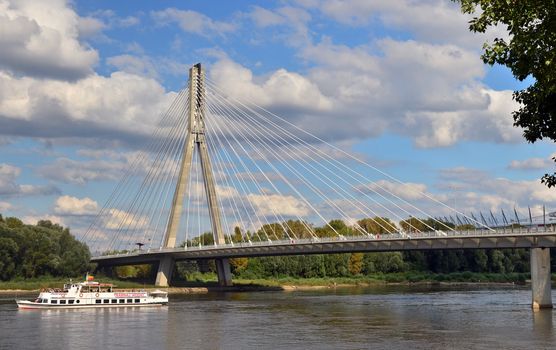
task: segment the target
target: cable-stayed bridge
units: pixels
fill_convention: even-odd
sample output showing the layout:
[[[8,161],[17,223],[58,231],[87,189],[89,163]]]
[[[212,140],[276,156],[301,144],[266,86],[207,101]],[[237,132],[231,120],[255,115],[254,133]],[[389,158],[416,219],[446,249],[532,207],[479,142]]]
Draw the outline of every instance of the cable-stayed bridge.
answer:
[[[550,286],[550,247],[556,247],[556,231],[544,214],[541,227],[528,226],[509,224],[504,212],[501,226],[491,211],[492,226],[483,215],[469,215],[444,203],[442,196],[430,193],[417,184],[405,183],[298,126],[296,122],[281,117],[250,101],[232,97],[205,75],[201,64],[191,67],[188,86],[180,91],[162,117],[148,147],[137,156],[83,237],[94,253],[92,260],[102,266],[148,263],[158,263],[157,285],[168,285],[175,260],[215,259],[220,285],[232,285],[228,258],[256,256],[353,252],[444,249],[530,248],[534,306],[551,307]],[[311,127],[317,131],[321,126],[314,120]]]

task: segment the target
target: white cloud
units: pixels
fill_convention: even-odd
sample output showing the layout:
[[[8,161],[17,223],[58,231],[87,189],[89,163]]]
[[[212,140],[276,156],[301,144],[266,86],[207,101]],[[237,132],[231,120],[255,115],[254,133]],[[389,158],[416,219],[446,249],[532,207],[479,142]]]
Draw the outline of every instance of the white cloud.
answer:
[[[92,181],[113,181],[120,180],[127,170],[131,168],[137,169],[133,175],[140,176],[147,173],[156,166],[153,159],[150,154],[142,151],[128,152],[120,152],[109,150],[92,150],[82,149],[77,151],[77,154],[82,157],[86,157],[91,159],[72,159],[65,157],[58,158],[51,162],[37,168],[37,173],[45,178],[59,182],[80,185],[84,185]],[[167,174],[177,168],[177,164],[175,160],[166,160],[164,168],[160,174]]]
[[[106,24],[100,20],[96,18],[92,17],[78,17],[78,28],[79,36],[83,38],[91,37],[97,35],[102,32],[106,28]]]
[[[239,193],[237,189],[233,187],[222,185],[216,185],[217,199],[222,200],[231,199],[239,196]]]
[[[116,25],[119,27],[129,27],[137,25],[139,25],[141,21],[140,20],[138,17],[132,16],[126,16],[128,17],[117,18],[115,21]]]
[[[222,90],[230,96],[245,101],[253,101],[264,106],[285,106],[313,110],[326,110],[331,108],[331,102],[321,93],[316,85],[306,78],[296,73],[290,72],[284,69],[280,69],[274,72],[267,77],[262,79],[256,79],[250,70],[228,59],[223,59],[214,64],[211,68],[209,74],[212,81]]]
[[[556,190],[547,187],[538,180],[513,180],[505,178],[494,178],[485,172],[478,170],[461,167],[442,170],[440,176],[439,188],[446,190],[450,188],[454,190],[450,192],[446,192],[449,198],[445,198],[447,203],[451,203],[455,198],[460,205],[469,209],[486,208],[496,211],[503,209],[510,210],[515,206],[518,208],[526,208],[529,206],[541,206],[544,204],[552,208],[556,207]]]
[[[21,173],[21,168],[5,163],[0,163],[0,196],[14,196],[37,195],[50,195],[60,193],[59,189],[50,185],[40,185],[18,184],[17,179]]]
[[[166,58],[155,58],[144,55],[135,56],[135,55],[124,54],[110,57],[106,60],[108,64],[115,67],[119,70],[127,73],[159,79],[161,74],[168,74],[176,76],[185,76],[189,67],[182,63]],[[133,46],[130,50],[136,50]]]
[[[283,24],[287,21],[284,17],[272,11],[258,6],[255,6],[249,14],[249,16],[255,23],[259,27],[265,27],[279,25]]]
[[[103,218],[104,222],[104,226],[106,229],[115,230],[128,227],[133,227],[136,229],[143,229],[147,227],[149,223],[147,216],[135,215],[130,213],[119,209],[112,208],[107,210],[107,212]]]
[[[413,1],[401,0],[388,2],[378,1],[348,1],[324,0],[301,3],[306,9],[290,7],[267,9],[255,6],[247,15],[264,34],[254,33],[251,37],[281,38],[285,45],[291,45],[292,37],[291,26],[296,23],[308,33],[312,14],[317,11],[341,23],[356,26],[373,25],[376,20],[389,27],[411,33],[412,40],[397,40],[382,37],[355,47],[334,44],[325,36],[315,45],[308,34],[302,45],[298,45],[298,54],[310,68],[307,74],[300,77],[313,86],[328,104],[318,112],[308,112],[287,94],[280,107],[276,98],[269,98],[264,83],[282,70],[275,70],[261,76],[253,76],[252,72],[227,59],[222,59],[213,67],[226,66],[214,74],[213,79],[218,75],[218,84],[235,97],[251,99],[260,104],[289,113],[288,117],[304,129],[333,140],[368,138],[388,131],[412,137],[416,146],[423,148],[450,146],[462,141],[476,141],[515,142],[521,139],[520,130],[513,127],[510,114],[518,106],[512,100],[511,91],[496,91],[488,88],[482,83],[486,70],[479,54],[483,42],[496,36],[508,37],[500,27],[485,35],[470,33],[468,27],[469,15],[462,14],[458,5],[440,0]],[[285,15],[288,11],[299,14],[290,18]],[[273,91],[273,96],[281,96]]]
[[[66,195],[65,195],[58,198],[55,203],[54,212],[59,215],[71,216],[92,215],[97,214],[99,208],[97,202],[88,197],[82,198],[78,198]]]
[[[399,183],[387,180],[380,180],[364,185],[356,186],[356,189],[375,195],[393,195],[405,200],[413,200],[425,198],[425,194],[427,191],[426,185],[417,183]]]
[[[58,216],[54,215],[44,214],[46,215],[27,215],[22,217],[21,219],[25,224],[32,225],[36,225],[39,221],[44,220],[48,220],[50,221],[54,224],[58,224],[62,226],[67,226],[62,218]]]
[[[3,164],[0,164],[0,177],[4,179],[7,179],[12,180],[16,178],[20,175],[21,171],[21,169],[17,167],[5,163],[1,163]]]
[[[215,21],[205,15],[195,11],[189,10],[181,10],[174,8],[168,8],[161,11],[155,11],[151,12],[151,15],[158,24],[163,25],[173,22],[177,23],[183,31],[196,34],[207,37],[216,34],[221,35],[236,31],[236,24],[219,21]]]
[[[509,166],[510,169],[525,170],[540,169],[544,169],[550,164],[550,160],[545,159],[541,158],[530,158],[521,161],[517,160],[512,160]]]
[[[473,108],[485,106],[486,102],[479,93],[468,89],[477,87],[477,79],[485,75],[482,63],[475,54],[452,45],[434,45],[411,41],[397,41],[386,39],[378,43],[379,50],[363,46],[352,48],[333,44],[328,39],[315,46],[309,47],[302,52],[303,58],[320,64],[320,66],[312,70],[310,75],[326,93],[334,95],[340,102],[365,103],[375,108],[395,103],[404,108],[409,107],[422,110],[459,109],[462,105]]]
[[[337,142],[373,137],[387,131],[412,137],[416,146],[423,148],[450,146],[462,141],[492,141],[504,143],[521,141],[520,129],[514,128],[510,112],[518,107],[512,100],[512,92],[487,89],[480,81],[485,74],[484,67],[477,54],[453,45],[436,45],[410,41],[401,42],[388,39],[379,42],[376,47],[361,46],[353,48],[333,44],[326,38],[320,44],[308,47],[301,52],[302,58],[318,64],[305,76],[280,69],[261,76],[256,76],[248,69],[228,59],[222,59],[209,68],[210,79],[229,96],[244,101],[252,101],[267,108],[292,121],[298,126],[320,137]]]
[[[115,12],[111,10],[99,10],[101,11],[96,11],[85,17],[79,17],[77,27],[80,38],[101,38],[106,41],[110,41],[112,40],[101,33],[104,31],[113,28],[125,28],[134,26],[140,24],[140,18],[133,16],[121,17],[117,16]]]
[[[158,75],[157,69],[154,63],[150,58],[145,56],[141,57],[126,54],[124,55],[112,56],[107,59],[108,64],[117,68],[122,71],[134,74],[156,78]]]
[[[285,6],[270,10],[255,5],[246,16],[251,19],[257,28],[269,28],[278,27],[272,34],[266,33],[254,33],[251,42],[255,44],[266,42],[270,40],[277,39],[289,46],[300,47],[310,43],[311,37],[308,25],[312,18],[309,12],[302,8],[290,6]]]
[[[516,105],[512,100],[511,91],[496,91],[484,88],[479,81],[484,76],[484,67],[476,54],[452,45],[433,45],[412,41],[400,42],[385,39],[379,45],[383,53],[382,58],[366,52],[361,48],[351,49],[341,48],[345,68],[339,68],[335,65],[314,69],[311,75],[323,92],[338,96],[337,104],[347,110],[352,106],[352,114],[358,113],[360,120],[353,121],[362,125],[358,130],[372,129],[381,131],[386,129],[413,137],[416,145],[420,147],[438,147],[449,146],[464,140],[515,142],[520,139],[519,130],[513,127],[510,115]],[[338,49],[326,43],[315,48],[307,57],[332,57]],[[331,85],[331,78],[343,76],[339,84]],[[350,60],[354,62],[354,66],[349,65]]]
[[[484,34],[471,33],[468,28],[469,22],[473,16],[462,13],[458,3],[440,0],[393,0],[389,1],[371,0],[324,0],[309,5],[309,7],[320,10],[323,14],[340,23],[352,26],[363,27],[378,21],[389,28],[409,31],[417,40],[432,43],[444,43],[448,42],[467,47],[479,48],[485,40],[490,40],[495,37],[507,38],[507,33],[499,26],[491,29]]]
[[[357,190],[368,193],[371,197],[365,198],[358,196],[361,201],[368,202],[367,206],[378,215],[383,215],[397,221],[409,215],[417,217],[433,217],[452,216],[464,214],[471,218],[471,212],[480,220],[480,212],[489,216],[486,221],[490,221],[490,210],[496,217],[500,217],[503,209],[507,216],[514,216],[513,211],[515,207],[520,216],[528,216],[528,207],[532,209],[533,215],[541,215],[543,204],[548,212],[556,208],[556,191],[547,187],[536,180],[513,180],[506,178],[496,178],[481,170],[459,167],[457,168],[444,169],[439,172],[438,181],[432,190],[422,183],[406,183],[402,184],[388,180],[381,180],[365,185],[355,186]],[[354,211],[355,207],[353,202],[346,200],[336,202],[347,214],[356,217],[361,217],[361,212]],[[339,215],[334,211],[332,217]]]
[[[556,157],[556,153],[547,158],[530,158],[522,160],[512,160],[508,167],[509,169],[518,170],[540,170],[550,168],[554,166],[554,162],[553,157]]]
[[[286,195],[270,194],[266,195],[248,194],[247,199],[252,203],[255,208],[257,215],[264,216],[270,216],[279,215],[301,217],[309,214],[310,212],[306,204],[298,199],[290,195]]]
[[[512,142],[520,139],[519,130],[514,128],[508,114],[514,108],[509,91],[499,92],[486,89],[480,82],[484,75],[484,67],[476,52],[454,45],[415,41],[397,41],[389,39],[355,47],[336,45],[326,38],[316,45],[307,40],[298,53],[312,68],[304,75],[283,69],[271,71],[264,75],[256,76],[248,69],[227,58],[221,58],[209,69],[209,76],[221,88],[232,96],[244,100],[250,100],[269,108],[315,134],[333,141],[349,141],[376,136],[386,131],[411,136],[418,147],[446,147],[465,140]],[[98,137],[131,140],[150,134],[157,116],[169,103],[174,94],[165,92],[163,87],[155,80],[162,73],[158,67],[173,67],[171,74],[185,70],[183,64],[168,62],[146,56],[118,55],[107,58],[107,63],[125,72],[115,72],[109,78],[93,74],[73,83],[23,77],[7,72],[0,72],[0,134],[57,138],[70,137],[76,138]],[[168,8],[150,15],[162,24],[176,21],[187,31],[197,33],[225,33],[235,30],[236,24],[215,21],[199,13]],[[297,26],[304,31],[312,16],[303,8],[283,7],[271,10],[254,7],[249,16],[260,26]],[[82,19],[93,32],[103,26],[93,20],[101,18],[107,22],[116,17],[113,11],[103,11]],[[352,2],[358,14],[365,14],[369,6],[358,2]],[[349,9],[340,3],[322,2],[328,6],[340,6],[338,16]],[[79,31],[77,16],[71,33]],[[371,3],[380,10],[388,7]],[[446,5],[437,4],[443,12]]]
[[[0,201],[0,213],[7,211],[13,208],[13,205],[11,203]]]
[[[130,68],[131,73],[115,72],[108,76],[102,76],[95,73],[92,68],[98,61],[98,52],[79,42],[78,37],[96,35],[108,27],[133,25],[138,19],[117,17],[113,11],[94,13],[87,17],[79,17],[68,1],[56,0],[48,2],[34,1],[0,1],[0,120],[0,134],[6,135],[51,138],[70,138],[74,141],[100,137],[130,141],[139,136],[150,135],[160,113],[166,109],[175,94],[167,92],[155,79],[139,76]]]
[[[0,67],[6,68],[18,73],[38,77],[45,77],[66,80],[74,80],[82,78],[92,73],[92,67],[98,60],[98,52],[79,43],[77,26],[79,19],[76,13],[68,7],[66,1],[60,0],[46,2],[42,1],[11,1],[2,0],[0,4],[0,31],[2,35],[0,39]]]
[[[0,71],[0,132],[10,135],[48,137],[56,138],[63,137],[105,137],[122,139],[134,135],[149,135],[158,120],[160,113],[168,107],[175,94],[165,92],[163,87],[155,80],[123,72],[115,72],[108,77],[92,75],[75,82],[68,82],[19,77]]]
[[[97,160],[79,161],[67,158],[58,158],[52,163],[41,166],[37,171],[42,177],[60,182],[80,185],[84,185],[91,181],[113,180],[114,181],[119,179],[126,167],[126,163],[117,162],[109,160]]]
[[[421,112],[407,112],[404,121],[404,133],[416,136],[415,143],[418,147],[425,148],[450,146],[465,140],[473,140],[506,143],[515,143],[521,141],[521,131],[513,126],[511,111],[519,106],[512,99],[512,91],[484,90],[482,92],[489,102],[487,109],[475,109],[444,112],[425,111]]]

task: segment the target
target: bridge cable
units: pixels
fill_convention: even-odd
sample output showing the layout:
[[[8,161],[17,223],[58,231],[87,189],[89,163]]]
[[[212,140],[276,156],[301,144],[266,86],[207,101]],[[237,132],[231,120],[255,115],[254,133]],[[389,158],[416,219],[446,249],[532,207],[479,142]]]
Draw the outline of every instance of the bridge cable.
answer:
[[[304,163],[298,160],[288,152],[283,152],[290,158],[303,168],[313,175],[324,184],[337,194],[342,195],[339,190],[363,207],[360,206],[356,208],[365,215],[367,213],[361,208],[364,207],[369,211],[371,211],[376,217],[380,216],[370,208],[364,204],[338,184],[334,183],[330,177],[325,174],[310,162]],[[283,144],[279,143],[285,140],[274,141],[265,135],[272,134],[272,130],[258,122],[257,120],[250,118],[248,114],[240,110],[240,113],[244,114],[251,122],[252,126],[254,122],[256,127],[258,125],[264,130],[259,134],[263,136],[273,144],[269,147],[278,146],[276,149],[281,149]],[[390,232],[397,229],[390,223],[388,228],[381,224],[380,220],[374,220],[385,232]],[[331,203],[331,206],[335,207],[339,213],[344,213],[344,217],[349,219],[349,216],[333,202],[328,198],[325,199]],[[285,159],[281,157],[278,154],[275,156],[280,157],[281,162],[291,169],[292,172],[297,172],[288,163]],[[319,164],[314,158],[301,149],[301,152],[316,164]],[[385,209],[390,211],[393,215],[397,215],[386,207],[372,198],[370,198]],[[356,224],[355,229],[360,231],[365,235],[369,234]],[[331,169],[324,167],[327,170],[332,174],[338,176]],[[307,181],[304,176],[297,173],[299,178],[303,178],[305,182]],[[347,183],[341,176],[340,179]],[[313,187],[310,184],[309,187]]]
[[[253,203],[248,199],[249,193],[246,189],[249,187],[244,180],[240,179],[238,175],[239,172],[235,166],[235,162],[231,161],[229,157],[227,152],[224,153],[228,156],[229,161],[232,167],[237,171],[233,173],[239,181],[241,185],[243,183],[242,189],[245,195],[243,196],[251,206],[253,215],[256,216],[258,221],[261,228],[265,228],[260,219],[257,213],[257,210],[253,207]],[[252,182],[256,187],[261,196],[268,197],[263,190],[259,185],[254,176],[247,165],[237,153],[232,145],[228,142],[230,148],[236,155],[240,163],[244,168],[245,174],[250,178]],[[291,235],[290,237],[288,231],[284,226],[285,219],[282,217],[279,218],[271,204],[270,208],[278,222],[281,226],[288,238],[291,239]],[[214,119],[218,114],[210,104],[207,105],[214,117],[210,119],[214,121]],[[264,221],[266,222],[267,227],[272,228],[272,225],[263,214]],[[220,138],[218,135],[219,134],[215,129],[214,133],[217,139],[219,144],[222,145]],[[257,232],[257,228],[252,224],[253,228],[257,235],[259,239],[261,239]],[[218,125],[216,125],[224,138],[226,137],[223,132]],[[277,240],[278,238],[275,232],[273,232]],[[223,145],[221,149],[226,149]],[[248,213],[246,209],[245,210],[246,214]],[[213,127],[210,124],[209,127]],[[263,176],[266,174],[262,174]],[[249,217],[251,215],[247,215]]]
[[[258,183],[249,168],[243,160],[237,153],[234,148],[230,143],[228,139],[224,135],[224,139],[228,142],[229,148],[233,150],[241,164],[242,164],[246,172],[260,192],[264,197],[268,197],[266,193],[259,187]],[[247,156],[246,159],[249,159],[258,168],[259,172],[275,190],[281,195],[280,191],[276,188],[274,184],[268,177],[265,173],[248,155],[248,153],[244,147],[240,147]],[[288,231],[293,231],[290,229],[285,228],[289,227],[286,221],[282,217],[278,219],[278,217],[272,205],[269,207],[277,219],[278,222],[282,227],[286,235],[291,239],[289,235]],[[263,215],[264,220],[266,221],[269,228],[273,227],[271,223],[265,218],[267,217]],[[303,219],[298,216],[297,217],[301,223],[306,226],[306,224]],[[307,228],[311,235],[313,235],[312,228]],[[235,143],[242,145],[236,138]],[[254,214],[257,215],[257,210],[254,209]],[[244,197],[248,197],[249,193],[245,192],[246,196]],[[247,201],[252,205],[251,200]],[[269,204],[273,202],[269,200]],[[276,234],[273,230],[273,232],[276,237]],[[260,204],[254,203],[258,206]],[[211,106],[209,103],[209,109]],[[233,127],[229,127],[230,129]]]
[[[272,125],[276,127],[285,133],[291,135],[289,136],[298,140],[298,141],[308,145],[309,148],[314,148],[314,146],[309,145],[307,142],[294,135],[290,132],[284,129],[259,113],[246,106],[246,105],[237,100],[230,97],[225,96],[223,98],[232,99],[252,112],[257,115],[263,118],[267,121]],[[418,208],[417,208],[410,203],[400,198],[394,194],[388,191],[383,188],[383,190],[387,193],[398,198],[398,199],[403,201],[421,212],[434,220],[432,216],[428,215]],[[220,90],[213,84],[209,82],[209,83],[213,89]],[[448,229],[452,230],[452,228],[446,225],[441,222],[438,222],[443,225]],[[317,150],[317,154],[321,154],[322,152],[321,150]],[[362,176],[359,173],[352,171],[359,176]],[[368,189],[373,190],[372,187]],[[275,115],[273,114],[269,112],[270,114]],[[430,226],[428,227],[433,229]],[[337,160],[333,160],[337,162]],[[282,118],[279,119],[283,120]],[[290,124],[292,123],[287,122]],[[352,169],[347,169],[350,170]],[[425,224],[427,223],[422,223]]]
[[[328,146],[359,163],[368,167],[376,171],[394,181],[406,187],[413,192],[422,195],[448,209],[464,216],[466,215],[449,206],[421,191],[408,187],[407,184],[387,173],[356,157],[336,146],[304,130],[292,123],[260,106],[255,103],[251,100],[247,99],[247,101],[257,108],[286,123],[302,133]],[[472,220],[487,229],[487,230],[494,231],[493,229],[481,223],[477,220]],[[214,89],[216,84],[206,77],[206,81],[212,84]],[[232,97],[231,98],[241,103],[240,101]]]
[[[389,211],[393,214],[397,216],[395,213],[394,213],[388,208],[383,205],[382,204],[371,197],[369,198],[374,201],[376,203],[381,206],[385,209]],[[375,222],[381,226],[386,232],[390,232],[391,230],[391,228],[386,228],[380,224],[380,221],[375,220]],[[261,125],[263,124],[258,123],[255,119],[251,118],[247,113],[243,112],[243,114],[249,117],[252,122],[252,124],[255,123]],[[266,127],[263,126],[267,132],[263,132],[260,134],[265,135],[267,135],[272,133],[272,130],[270,130]],[[299,162],[297,163],[303,166],[305,166],[301,163]],[[430,227],[432,231],[432,227],[428,226]],[[319,178],[317,175],[316,178]],[[375,214],[378,218],[378,215]],[[313,159],[312,157],[309,158]],[[384,199],[388,200],[387,198]],[[380,195],[380,193],[377,194]],[[296,158],[291,158],[294,159]],[[313,165],[312,167],[314,168]],[[328,186],[330,187],[329,184]],[[393,204],[395,204],[394,202]],[[374,211],[372,212],[374,213]],[[337,177],[337,174],[336,175]],[[345,183],[345,180],[344,181]],[[425,224],[426,226],[426,223]]]
[[[251,148],[262,158],[282,180],[285,183],[296,193],[299,197],[316,215],[320,217],[323,222],[333,230],[337,234],[335,235],[341,236],[336,230],[336,229],[329,225],[327,221],[314,207],[307,199],[302,196],[298,189],[280,172],[277,169],[267,158],[268,157],[255,147],[248,137],[243,136],[240,131],[237,130],[236,126],[231,123],[229,127],[238,131],[238,135],[242,137],[244,141],[248,143]],[[318,238],[304,220],[300,220],[315,237]],[[239,145],[242,150],[247,153],[241,142],[238,142]],[[280,192],[273,183],[271,183],[275,191]],[[237,140],[233,132],[231,135],[237,141]]]
[[[338,210],[338,212],[343,213],[345,218],[349,218],[342,210],[317,188],[304,178],[299,172],[295,170],[295,168],[289,165],[278,153],[274,153],[275,157],[287,168],[293,173],[314,192]],[[265,149],[268,153],[269,149],[269,146],[265,145],[262,141],[259,136],[256,135],[259,133],[253,133],[254,136]],[[307,169],[302,163],[298,162],[299,165],[303,167],[307,170]],[[365,236],[368,233],[362,232]],[[261,135],[265,135],[265,133],[260,133]],[[295,158],[293,158],[296,162]],[[229,123],[232,124],[234,123]]]
[[[97,248],[100,239],[107,237],[104,233],[101,234],[95,227],[101,228],[103,224],[105,226],[111,222],[105,219],[106,215],[114,216],[115,211],[111,208],[121,206],[116,203],[120,203],[130,191],[124,191],[125,188],[129,188],[134,181],[135,175],[141,165],[145,163],[147,157],[163,143],[165,138],[163,134],[165,132],[167,123],[173,118],[173,112],[182,99],[183,96],[187,96],[186,89],[182,89],[178,94],[170,106],[159,120],[150,142],[144,151],[139,153],[131,162],[131,166],[126,171],[107,201],[91,223],[83,238],[84,241],[90,241],[89,237],[93,238],[91,247]]]

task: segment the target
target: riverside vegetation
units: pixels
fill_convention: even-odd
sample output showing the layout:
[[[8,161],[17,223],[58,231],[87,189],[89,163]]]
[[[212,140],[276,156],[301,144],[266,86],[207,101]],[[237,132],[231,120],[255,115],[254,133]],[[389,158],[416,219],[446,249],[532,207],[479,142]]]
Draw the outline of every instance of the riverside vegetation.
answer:
[[[524,249],[481,250],[411,251],[379,253],[354,253],[296,256],[286,256],[230,259],[234,282],[246,284],[259,284],[272,286],[288,284],[310,285],[351,284],[433,281],[446,282],[523,282],[529,278],[529,251]],[[3,218],[0,214],[0,281],[0,289],[30,289],[48,286],[69,278],[80,278],[95,267],[89,263],[90,255],[88,247],[74,238],[69,229],[43,219],[35,225],[25,225],[19,219],[11,217]],[[235,242],[250,240],[285,239],[289,236],[301,238],[311,237],[310,229],[320,237],[331,237],[337,232],[346,236],[358,234],[357,230],[340,220],[333,220],[327,226],[312,228],[301,221],[290,221],[280,224],[265,225],[256,232],[241,232],[237,227],[230,239]],[[174,281],[207,282],[216,281],[215,268],[213,262],[199,266],[196,262],[177,262],[174,272]],[[141,282],[152,282],[156,269],[149,265],[115,267],[110,272],[115,278]],[[358,221],[358,227],[365,231],[385,235],[396,230],[396,225],[386,218],[369,218]],[[413,218],[399,223],[404,230],[425,230],[424,225],[439,226],[432,220],[418,220]],[[206,232],[200,236],[182,243],[182,245],[195,246],[214,243],[212,233]]]
[[[529,249],[489,249],[487,250],[441,250],[374,253],[354,253],[298,256],[285,256],[229,259],[235,283],[268,285],[272,286],[289,284],[300,285],[358,284],[402,282],[525,282],[529,277]],[[235,243],[249,241],[257,242],[269,239],[310,238],[313,232],[319,237],[332,237],[337,233],[347,236],[363,234],[340,220],[333,220],[323,227],[311,227],[303,222],[297,221],[265,225],[256,232],[242,232],[237,226],[230,240]],[[194,262],[177,262],[174,272],[174,281],[181,280],[204,282],[216,281],[215,265],[211,262],[200,267]],[[385,235],[397,231],[396,224],[386,218],[367,218],[358,221],[357,225],[362,231]],[[414,230],[426,231],[428,226],[438,229],[445,229],[444,225],[462,230],[470,230],[474,229],[470,224],[456,227],[450,223],[440,223],[431,219],[425,220],[412,218],[398,223],[407,232]],[[119,267],[115,269],[117,276],[124,278],[152,279],[155,272],[147,265]],[[180,245],[195,246],[214,243],[212,232],[207,232]]]
[[[41,220],[35,225],[25,225],[20,219],[13,217],[4,218],[0,214],[0,280],[5,281],[16,279],[32,279],[46,276],[57,277],[73,277],[81,275],[91,268],[90,261],[90,252],[86,245],[76,240],[70,232],[69,228],[65,228],[48,220]]]

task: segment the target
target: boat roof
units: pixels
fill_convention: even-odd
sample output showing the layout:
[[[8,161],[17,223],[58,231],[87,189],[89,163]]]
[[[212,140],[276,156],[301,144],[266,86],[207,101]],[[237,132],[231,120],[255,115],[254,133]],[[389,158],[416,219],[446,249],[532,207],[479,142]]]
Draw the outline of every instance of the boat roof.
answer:
[[[85,281],[78,284],[85,286],[92,286],[99,287],[97,286],[104,287],[112,287],[115,285],[108,283],[101,283],[94,281]]]

